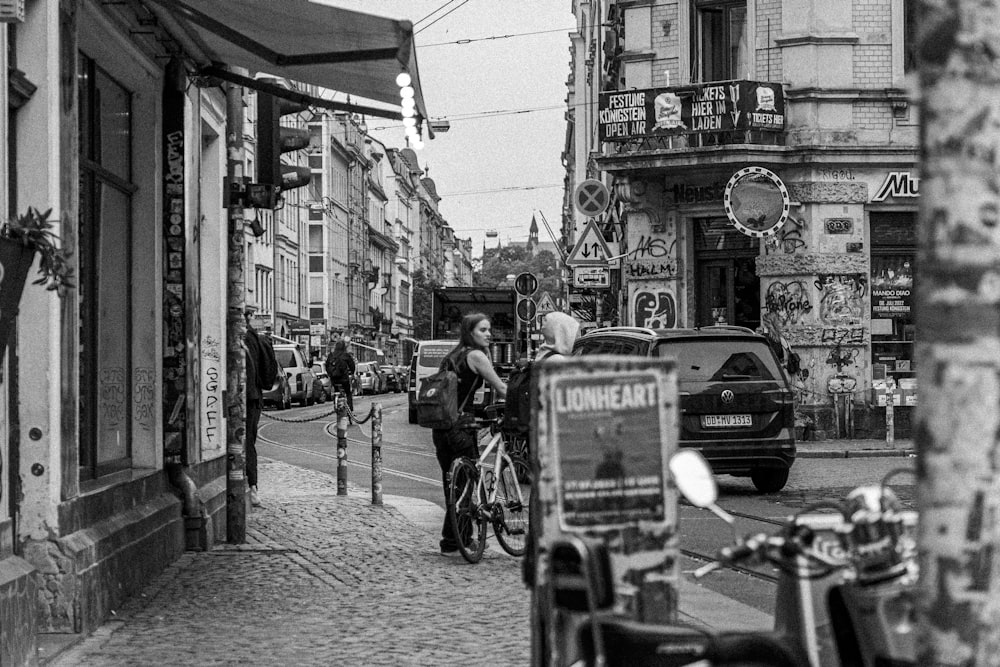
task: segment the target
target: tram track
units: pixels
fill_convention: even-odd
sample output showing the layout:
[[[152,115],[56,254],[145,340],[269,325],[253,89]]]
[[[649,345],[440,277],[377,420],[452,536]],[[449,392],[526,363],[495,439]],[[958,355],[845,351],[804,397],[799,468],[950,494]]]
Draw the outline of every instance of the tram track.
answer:
[[[734,564],[724,564],[722,568],[773,584],[777,584],[778,577],[759,570]],[[785,524],[785,520],[781,520],[732,510],[726,510],[732,516],[757,522],[780,526]],[[682,548],[678,551],[683,555],[695,561],[708,564],[717,560],[714,554],[708,554],[689,549]],[[680,504],[689,507],[695,507],[681,497]]]

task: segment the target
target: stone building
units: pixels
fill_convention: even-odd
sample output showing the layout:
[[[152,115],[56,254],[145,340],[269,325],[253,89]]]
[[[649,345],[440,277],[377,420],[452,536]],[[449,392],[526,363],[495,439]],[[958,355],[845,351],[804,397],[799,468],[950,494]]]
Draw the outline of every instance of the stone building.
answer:
[[[602,178],[611,190],[612,207],[598,219],[606,238],[623,258],[610,264],[620,325],[682,327],[728,324],[761,330],[772,337],[798,390],[800,423],[812,426],[817,434],[884,437],[886,386],[894,386],[896,435],[908,434],[910,413],[917,400],[911,303],[918,194],[918,117],[907,91],[912,59],[912,3],[894,0],[625,0],[604,3],[574,2],[578,23],[572,51],[571,96],[576,108],[567,146],[567,192],[585,178]],[[579,234],[583,220],[567,203],[563,230]],[[593,114],[583,118],[582,102],[595,101]]]

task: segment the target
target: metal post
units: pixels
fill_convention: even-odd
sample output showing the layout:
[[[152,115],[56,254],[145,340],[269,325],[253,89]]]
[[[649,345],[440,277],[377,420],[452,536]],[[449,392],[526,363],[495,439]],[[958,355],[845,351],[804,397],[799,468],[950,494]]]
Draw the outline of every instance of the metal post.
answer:
[[[224,192],[224,201],[228,207],[227,300],[226,352],[228,389],[225,393],[227,422],[227,465],[226,510],[227,542],[237,544],[244,543],[246,538],[245,432],[246,426],[245,380],[245,358],[243,346],[246,324],[243,313],[245,305],[244,280],[244,221],[242,203],[230,201],[230,192]],[[227,183],[229,187],[243,180],[243,90],[241,86],[227,83]]]
[[[382,407],[380,403],[372,403],[372,409],[373,415],[371,428],[372,434],[371,471],[372,469],[371,492],[373,505],[383,505],[382,468],[382,454],[381,450],[382,440]]]
[[[896,385],[894,378],[889,377],[886,381],[886,447],[891,449],[894,445],[894,392]]]
[[[349,425],[349,419],[346,397],[338,392],[337,397],[337,496],[347,496],[347,432]]]

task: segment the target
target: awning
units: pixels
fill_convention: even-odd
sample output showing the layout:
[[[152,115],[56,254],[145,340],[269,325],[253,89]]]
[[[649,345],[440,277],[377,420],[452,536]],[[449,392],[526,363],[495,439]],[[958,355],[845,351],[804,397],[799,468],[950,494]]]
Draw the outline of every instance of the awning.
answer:
[[[397,109],[389,109],[329,100],[309,95],[309,102],[317,106],[388,118],[401,119],[399,88],[395,78],[403,71],[411,76],[418,121],[428,119],[418,71],[412,23],[301,0],[145,0],[158,10],[157,15],[168,15],[202,53],[199,72],[268,92],[280,93],[247,77],[233,75],[226,67],[238,67],[391,105]],[[429,124],[423,123],[431,137]]]

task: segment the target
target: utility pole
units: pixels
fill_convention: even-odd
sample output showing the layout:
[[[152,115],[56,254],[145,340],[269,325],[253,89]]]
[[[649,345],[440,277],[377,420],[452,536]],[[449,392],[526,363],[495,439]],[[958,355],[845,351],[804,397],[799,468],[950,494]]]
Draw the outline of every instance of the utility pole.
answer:
[[[245,435],[246,419],[245,383],[246,379],[243,339],[245,332],[244,221],[242,200],[231,196],[235,184],[242,185],[244,165],[243,127],[244,123],[243,88],[229,82],[226,86],[227,96],[227,171],[226,188],[223,194],[228,210],[227,296],[226,343],[227,365],[227,384],[225,412],[227,421],[227,542],[237,544],[245,543],[246,537]]]
[[[919,637],[917,665],[1000,665],[1000,464],[1000,270],[1000,218],[997,193],[1000,158],[1000,114],[995,102],[1000,98],[1000,31],[996,5],[975,0],[921,0],[916,4],[922,132],[918,272],[916,308],[918,376],[922,396],[916,418],[920,560]]]

